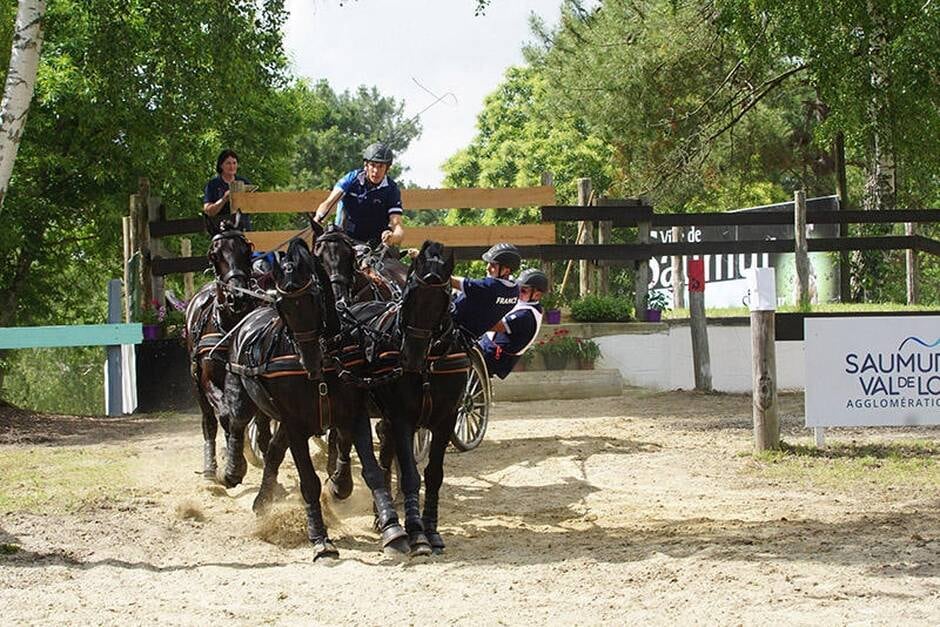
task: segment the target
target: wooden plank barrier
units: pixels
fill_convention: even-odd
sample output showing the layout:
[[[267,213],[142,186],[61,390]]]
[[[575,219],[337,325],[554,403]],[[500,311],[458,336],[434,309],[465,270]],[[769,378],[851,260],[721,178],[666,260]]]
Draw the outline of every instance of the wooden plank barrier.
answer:
[[[550,185],[524,188],[466,188],[444,189],[402,189],[402,205],[407,210],[464,209],[475,208],[514,208],[555,204],[555,188]],[[328,196],[330,190],[309,190],[293,192],[245,192],[232,194],[232,207],[247,213],[298,213],[313,212]]]
[[[555,243],[555,224],[534,224],[528,225],[473,226],[440,226],[406,227],[403,247],[419,247],[428,239],[438,241],[452,247],[475,246],[489,247],[496,243],[507,241],[519,246],[528,246]],[[247,232],[246,235],[254,245],[256,250],[272,250],[277,246],[286,250],[287,241],[297,234],[297,231],[283,230],[284,231]],[[310,233],[306,232],[305,240],[310,244]]]

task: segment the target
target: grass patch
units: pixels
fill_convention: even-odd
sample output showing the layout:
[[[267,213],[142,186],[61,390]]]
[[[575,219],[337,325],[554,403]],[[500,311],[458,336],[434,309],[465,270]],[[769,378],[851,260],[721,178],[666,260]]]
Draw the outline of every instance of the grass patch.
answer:
[[[129,483],[128,474],[128,452],[115,448],[100,448],[90,449],[75,447],[50,448],[30,447],[19,449],[8,448],[0,454],[0,513],[23,511],[50,513],[75,511],[91,503],[126,495]]]
[[[18,545],[6,543],[0,543],[0,555],[12,555],[17,553],[21,549]]]
[[[769,478],[800,481],[831,487],[856,487],[861,484],[883,487],[922,487],[935,486],[940,480],[940,443],[926,440],[906,440],[902,442],[844,443],[832,443],[828,448],[820,449],[807,445],[797,445],[781,442],[781,450],[752,454],[762,476]]]

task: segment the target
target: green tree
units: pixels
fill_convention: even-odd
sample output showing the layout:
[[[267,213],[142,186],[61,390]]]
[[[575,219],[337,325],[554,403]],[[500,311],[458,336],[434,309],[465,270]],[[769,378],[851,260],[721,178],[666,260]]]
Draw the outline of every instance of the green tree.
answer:
[[[421,132],[419,122],[405,118],[404,105],[393,98],[383,96],[373,87],[360,86],[354,94],[347,91],[336,94],[324,79],[310,87],[302,84],[300,92],[305,130],[299,139],[297,154],[293,162],[290,186],[295,189],[330,188],[345,173],[362,164],[362,150],[372,142],[383,141],[391,147],[396,155],[401,154]],[[405,169],[398,160],[390,171],[393,178],[399,177]]]
[[[139,176],[146,175],[165,202],[170,216],[198,215],[202,186],[213,173],[214,158],[223,145],[239,150],[245,173],[266,188],[286,183],[301,119],[297,90],[290,85],[280,32],[287,16],[282,0],[189,1],[143,0],[49,0],[46,16],[45,35],[35,94],[4,208],[0,247],[0,326],[102,321],[106,281],[121,274],[121,219]],[[9,41],[12,23],[4,21],[2,40]]]

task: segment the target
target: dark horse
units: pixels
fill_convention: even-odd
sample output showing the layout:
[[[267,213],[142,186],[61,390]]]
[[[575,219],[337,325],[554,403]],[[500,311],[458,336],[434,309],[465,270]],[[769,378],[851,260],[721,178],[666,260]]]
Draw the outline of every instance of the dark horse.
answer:
[[[439,493],[442,484],[444,455],[456,422],[458,405],[465,387],[470,365],[464,342],[454,326],[450,313],[451,294],[450,281],[454,263],[452,250],[445,256],[443,244],[426,242],[410,268],[394,330],[400,349],[401,377],[373,388],[372,394],[387,423],[380,458],[387,475],[394,456],[399,460],[401,490],[404,496],[405,526],[413,553],[442,552],[445,544],[437,530]],[[419,427],[428,428],[432,434],[428,464],[425,470],[425,498],[423,514],[419,507],[420,476],[415,459],[413,445],[415,432]]]
[[[228,442],[229,460],[223,478],[226,485],[237,485],[245,475],[246,467],[241,452],[244,442],[244,428],[257,409],[268,417],[279,421],[279,427],[267,451],[261,489],[255,501],[255,510],[263,509],[269,502],[284,453],[283,438],[290,450],[298,471],[307,513],[308,537],[314,545],[316,557],[337,556],[338,551],[328,537],[319,501],[321,485],[310,458],[308,438],[314,435],[322,435],[327,427],[337,432],[343,440],[353,442],[361,461],[363,477],[372,491],[384,547],[391,552],[406,553],[408,547],[372,448],[371,431],[362,391],[323,376],[323,347],[339,335],[339,320],[329,277],[318,260],[312,256],[303,240],[291,240],[287,253],[273,269],[278,295],[276,308],[266,307],[251,313],[238,332],[230,356],[230,370],[235,375],[226,382],[225,397],[230,423]]]
[[[240,228],[242,219],[240,211],[232,222],[224,221],[219,224],[212,220],[206,221],[208,231],[212,237],[208,253],[208,258],[214,270],[216,280],[205,285],[191,300],[186,309],[186,329],[187,345],[191,360],[191,373],[196,385],[197,397],[201,410],[204,441],[203,475],[215,479],[217,469],[215,443],[219,423],[228,431],[229,426],[222,406],[230,341],[226,336],[255,306],[257,301],[243,291],[249,289],[251,246]]]

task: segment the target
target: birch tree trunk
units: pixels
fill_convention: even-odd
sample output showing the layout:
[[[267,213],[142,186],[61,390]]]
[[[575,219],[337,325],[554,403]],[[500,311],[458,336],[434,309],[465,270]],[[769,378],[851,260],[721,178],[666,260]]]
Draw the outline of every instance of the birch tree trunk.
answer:
[[[0,211],[10,181],[16,156],[35,86],[42,38],[42,20],[46,7],[46,0],[19,0],[9,65],[2,100],[0,104]]]

